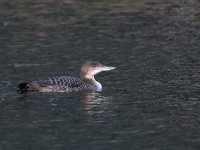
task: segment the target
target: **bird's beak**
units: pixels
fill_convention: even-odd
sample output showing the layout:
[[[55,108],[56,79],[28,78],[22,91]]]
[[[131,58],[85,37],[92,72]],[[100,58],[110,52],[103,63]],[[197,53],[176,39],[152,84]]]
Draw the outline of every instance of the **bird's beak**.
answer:
[[[116,69],[116,67],[104,66],[102,66],[101,69],[101,71],[107,71],[111,70]]]

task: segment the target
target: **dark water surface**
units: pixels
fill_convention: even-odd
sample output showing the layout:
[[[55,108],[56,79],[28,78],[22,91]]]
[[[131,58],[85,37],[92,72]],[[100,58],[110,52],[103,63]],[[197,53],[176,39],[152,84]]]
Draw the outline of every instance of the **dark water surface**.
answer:
[[[32,0],[1,0],[0,5],[0,135],[0,150],[42,150],[46,149],[51,150],[75,150],[79,149],[84,150],[115,150],[130,149],[139,150],[143,149],[156,150],[187,150],[200,149],[200,2],[196,0],[169,0],[165,1],[155,0],[98,0],[42,0],[38,1]],[[109,72],[99,74],[96,78],[103,84],[103,93],[80,93],[76,94],[56,93],[35,93],[23,95],[16,94],[16,84],[22,81],[60,75],[78,75],[80,65],[87,60],[98,60],[105,64],[118,67],[117,69]]]

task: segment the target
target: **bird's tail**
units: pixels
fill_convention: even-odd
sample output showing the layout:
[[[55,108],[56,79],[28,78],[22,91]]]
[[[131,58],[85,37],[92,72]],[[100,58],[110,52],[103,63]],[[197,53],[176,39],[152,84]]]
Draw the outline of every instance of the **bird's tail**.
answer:
[[[23,93],[27,93],[29,91],[30,85],[29,87],[28,82],[23,82],[18,84],[18,88],[17,92],[23,94]]]

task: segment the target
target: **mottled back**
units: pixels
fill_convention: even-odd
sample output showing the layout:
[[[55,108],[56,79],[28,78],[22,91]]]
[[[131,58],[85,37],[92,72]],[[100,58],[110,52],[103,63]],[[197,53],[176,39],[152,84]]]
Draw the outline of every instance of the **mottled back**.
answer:
[[[46,80],[42,80],[32,81],[27,84],[33,89],[39,89],[39,92],[52,92],[50,91],[57,92],[65,92],[80,91],[84,89],[85,90],[90,90],[90,86],[85,83],[78,78],[74,77],[65,76],[61,76],[59,77],[55,77],[47,78]]]

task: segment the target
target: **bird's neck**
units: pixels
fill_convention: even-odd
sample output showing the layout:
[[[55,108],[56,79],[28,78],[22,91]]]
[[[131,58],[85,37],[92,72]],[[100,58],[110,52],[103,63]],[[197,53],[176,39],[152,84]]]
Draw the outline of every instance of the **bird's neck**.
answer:
[[[80,79],[85,83],[91,86],[93,90],[97,91],[98,92],[102,91],[102,86],[100,82],[99,84],[99,82],[95,80],[94,76],[86,74],[81,73],[80,75]]]

